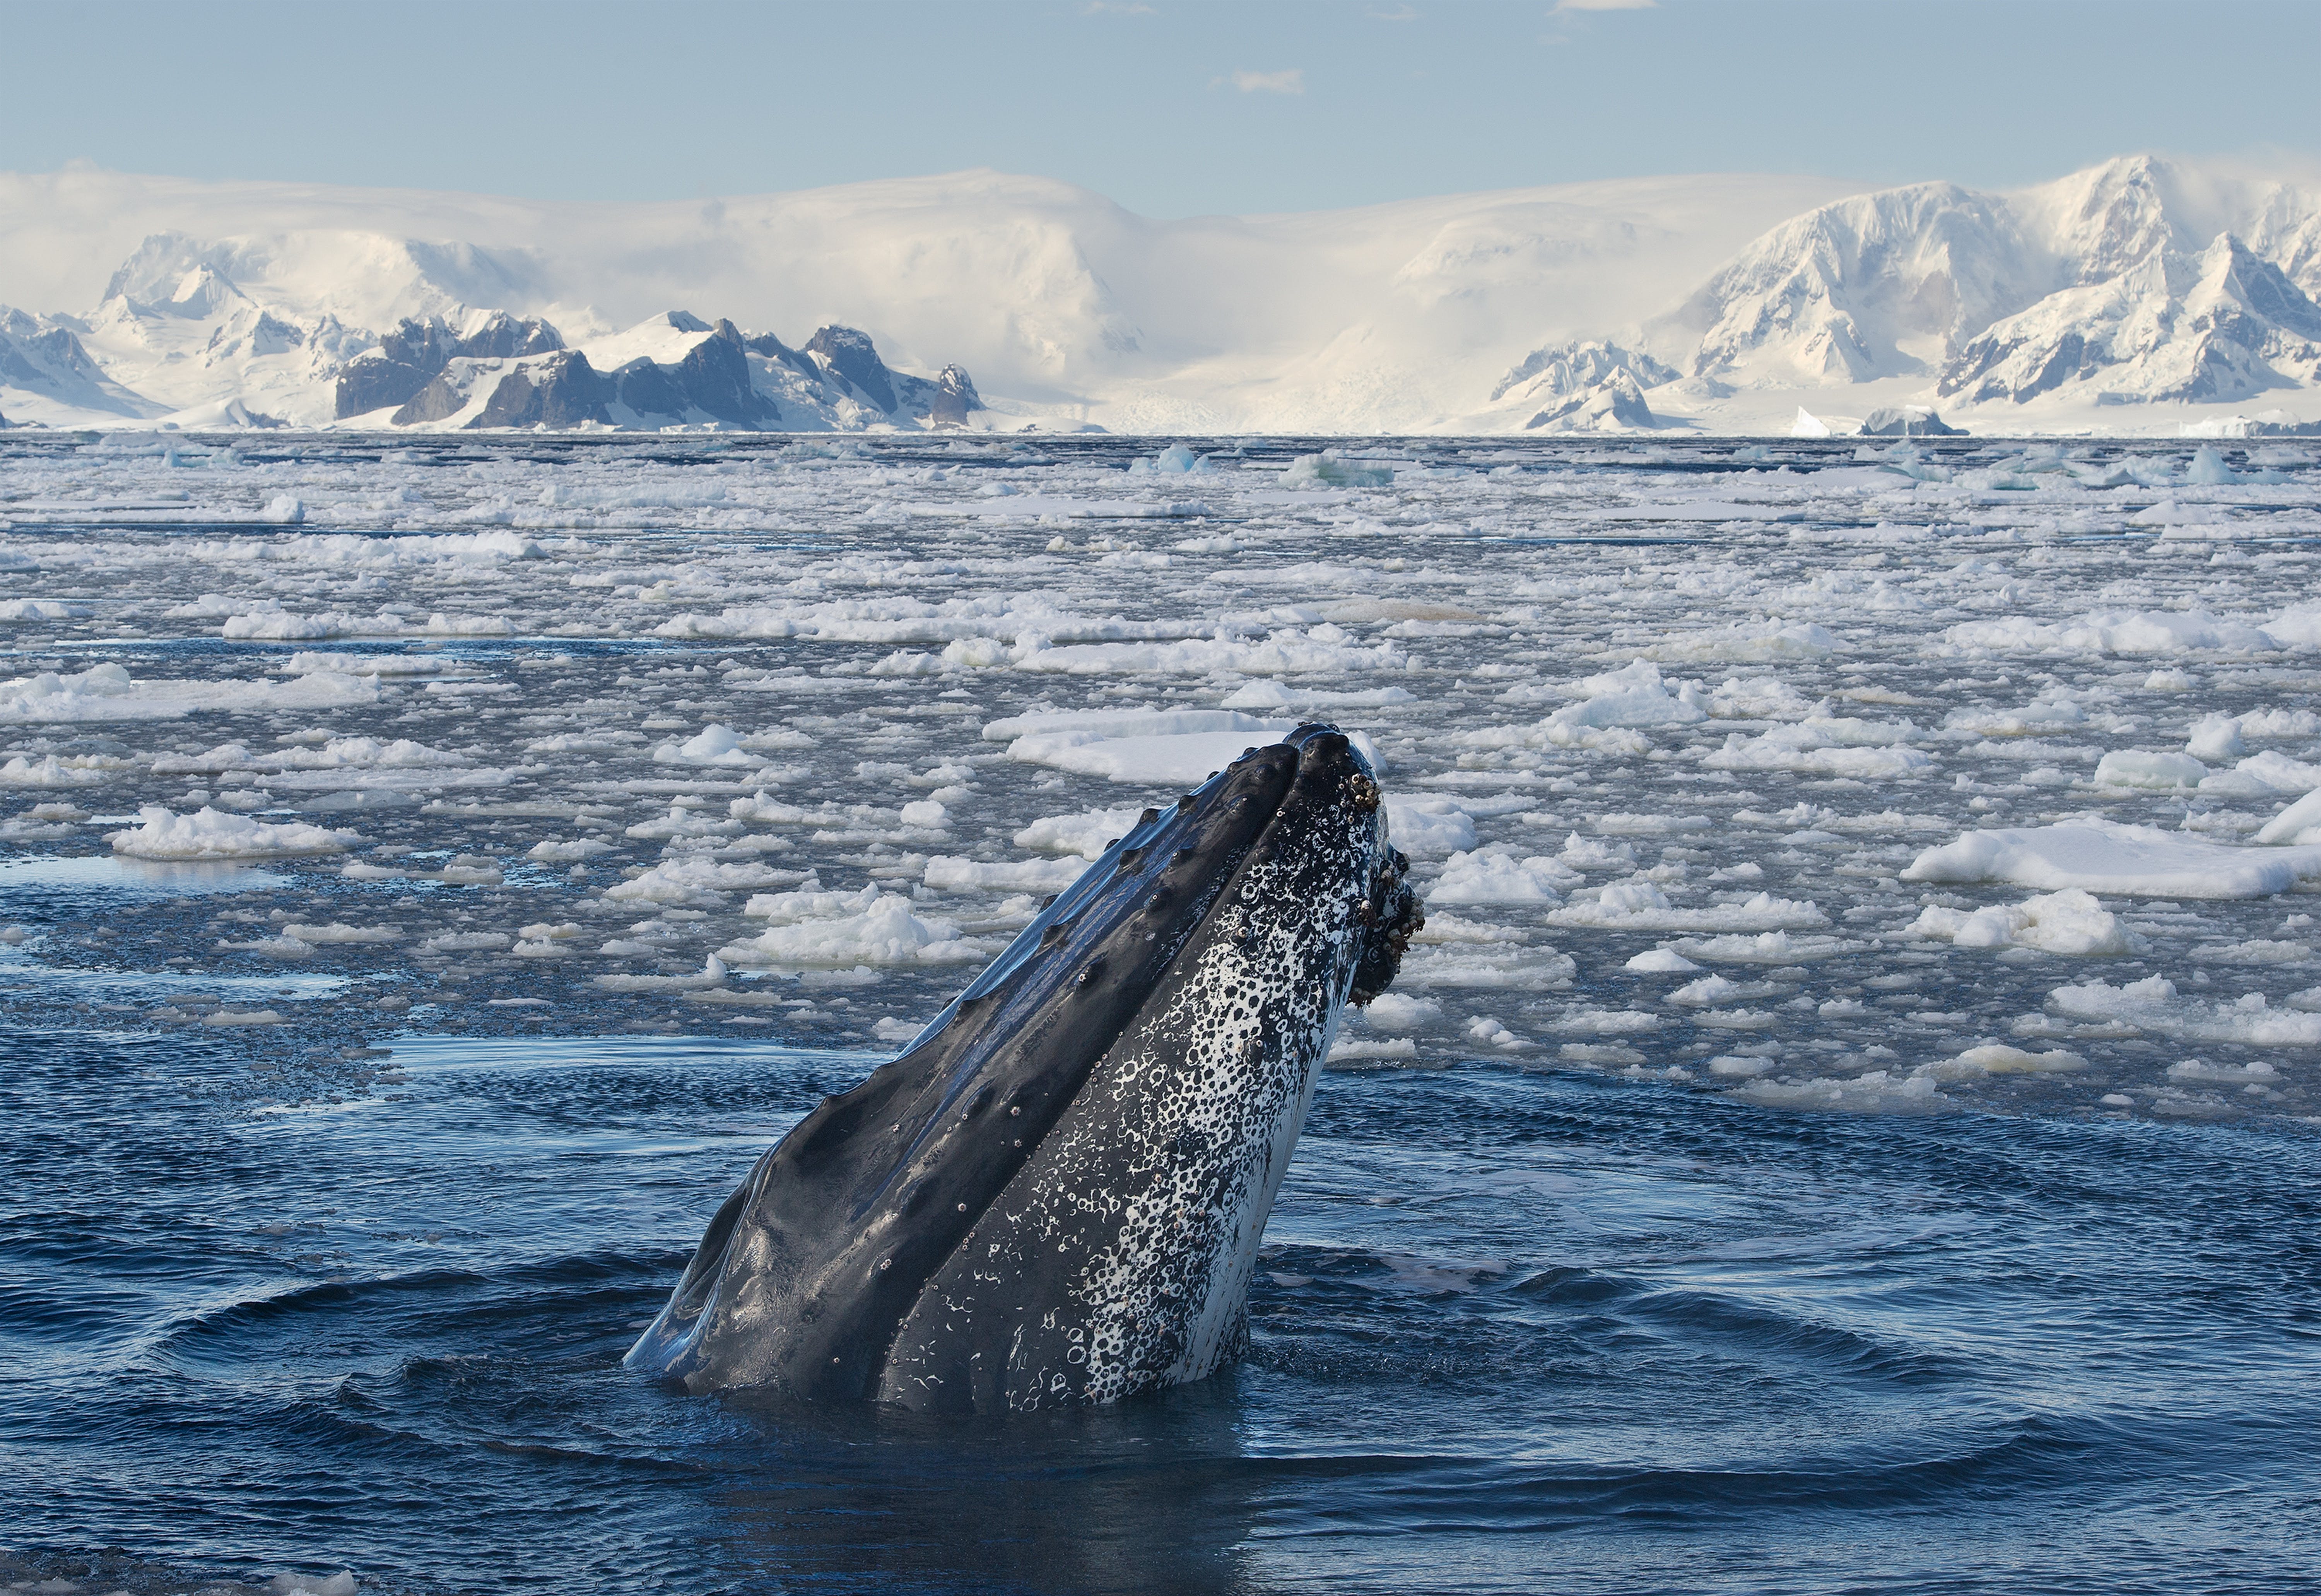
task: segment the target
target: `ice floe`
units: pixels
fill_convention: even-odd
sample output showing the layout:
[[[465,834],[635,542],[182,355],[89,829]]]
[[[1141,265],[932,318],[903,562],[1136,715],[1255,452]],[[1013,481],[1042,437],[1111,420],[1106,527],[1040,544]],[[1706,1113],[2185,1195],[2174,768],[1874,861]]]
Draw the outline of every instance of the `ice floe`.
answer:
[[[1901,874],[1905,880],[1941,882],[2001,881],[2049,891],[2077,888],[2089,893],[2222,899],[2253,898],[2285,891],[2301,880],[2321,879],[2321,847],[2236,848],[2142,826],[2096,818],[2050,826],[1973,831],[1921,853]]]

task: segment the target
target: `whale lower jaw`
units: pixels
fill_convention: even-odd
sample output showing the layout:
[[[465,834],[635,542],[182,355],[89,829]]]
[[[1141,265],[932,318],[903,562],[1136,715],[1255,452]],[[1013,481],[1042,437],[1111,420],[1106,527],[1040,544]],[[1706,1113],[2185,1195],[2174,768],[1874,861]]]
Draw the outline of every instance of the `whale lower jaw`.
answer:
[[[1073,1403],[1106,1402],[1206,1378],[1241,1355],[1247,1342],[1246,1302],[1259,1247],[1337,1028],[1338,1001],[1253,1003],[1240,1019],[1218,1023],[1218,993],[1253,990],[1250,968],[1277,951],[1217,944],[1188,971],[1181,991],[1100,1065],[1079,1103],[933,1280],[897,1336],[878,1392],[881,1400],[927,1411],[1024,1411]],[[1344,970],[1322,975],[1343,998]],[[1302,985],[1286,981],[1268,990],[1287,996]]]

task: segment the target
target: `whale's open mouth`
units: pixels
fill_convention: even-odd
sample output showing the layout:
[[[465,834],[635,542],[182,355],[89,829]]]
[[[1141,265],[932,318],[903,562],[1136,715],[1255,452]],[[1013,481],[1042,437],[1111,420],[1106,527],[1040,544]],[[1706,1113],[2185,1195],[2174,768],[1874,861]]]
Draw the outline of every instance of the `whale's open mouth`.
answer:
[[[1388,843],[1377,776],[1346,736],[1312,725],[1242,758],[1165,810],[1150,809],[891,1062],[805,1117],[719,1210],[667,1307],[627,1359],[698,1390],[767,1385],[803,1398],[889,1399],[931,1407],[1016,1407],[1107,1396],[1205,1373],[1233,1352],[1248,1267],[1343,1002],[1365,1002],[1390,981],[1421,917],[1402,858]],[[1131,1282],[1106,1282],[1131,1253],[1175,1288],[1134,1314],[1151,1331],[1124,1363],[1097,1338]],[[1161,1214],[1160,1194],[1198,1190],[1202,1206]]]

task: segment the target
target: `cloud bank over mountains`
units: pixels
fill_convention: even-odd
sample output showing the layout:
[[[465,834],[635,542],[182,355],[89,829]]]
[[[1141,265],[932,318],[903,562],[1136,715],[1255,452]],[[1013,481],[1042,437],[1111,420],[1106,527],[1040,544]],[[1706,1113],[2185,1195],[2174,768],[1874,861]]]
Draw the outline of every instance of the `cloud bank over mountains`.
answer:
[[[1842,431],[1879,411],[1930,408],[1978,431],[2165,431],[2244,417],[2321,421],[2321,192],[2290,179],[2135,156],[2010,194],[1934,182],[1850,196],[1826,178],[1712,176],[1623,180],[1419,200],[1333,213],[1155,222],[1071,185],[986,171],[687,204],[584,205],[267,184],[213,185],[89,171],[0,179],[1,415],[18,424],[88,426],[824,430],[1073,428],[1173,432],[1789,431],[1801,408]]]

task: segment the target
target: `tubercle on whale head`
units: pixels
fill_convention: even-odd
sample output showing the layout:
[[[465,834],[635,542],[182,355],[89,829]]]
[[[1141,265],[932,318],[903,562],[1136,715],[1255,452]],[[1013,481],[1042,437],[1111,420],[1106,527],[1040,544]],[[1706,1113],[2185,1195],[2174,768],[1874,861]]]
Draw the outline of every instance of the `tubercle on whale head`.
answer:
[[[1377,824],[1377,856],[1364,897],[1353,912],[1360,942],[1347,1000],[1358,1008],[1365,1006],[1394,980],[1411,939],[1425,925],[1423,906],[1408,882],[1409,859],[1388,842],[1382,815]],[[1324,802],[1341,803],[1357,816],[1379,815],[1383,807],[1383,793],[1374,772],[1352,741],[1333,727],[1308,722],[1292,734],[1292,742],[1303,743],[1299,783],[1313,782]]]

